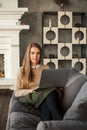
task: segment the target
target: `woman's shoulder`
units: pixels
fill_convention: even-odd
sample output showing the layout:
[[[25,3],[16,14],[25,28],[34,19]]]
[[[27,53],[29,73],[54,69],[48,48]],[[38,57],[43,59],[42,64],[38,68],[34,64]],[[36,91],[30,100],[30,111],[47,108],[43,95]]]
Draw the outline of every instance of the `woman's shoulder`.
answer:
[[[41,68],[45,69],[49,69],[49,66],[47,65],[41,64]]]

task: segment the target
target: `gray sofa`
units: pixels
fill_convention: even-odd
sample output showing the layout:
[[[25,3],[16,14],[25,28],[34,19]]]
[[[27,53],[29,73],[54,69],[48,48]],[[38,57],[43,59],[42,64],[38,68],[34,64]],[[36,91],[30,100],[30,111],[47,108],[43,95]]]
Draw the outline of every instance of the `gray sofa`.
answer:
[[[14,93],[13,94],[11,98],[9,106],[8,117],[7,121],[6,130],[87,130],[87,76],[77,72],[75,69],[71,68],[71,69],[62,70],[60,71],[67,71],[68,75],[67,80],[66,82],[64,91],[62,100],[60,105],[61,109],[61,114],[63,115],[63,119],[59,121],[42,121],[40,117],[40,114],[37,109],[34,108],[34,106],[28,104],[24,104],[19,102],[18,98],[15,98]],[[64,77],[62,75],[61,80],[62,83],[64,78]]]

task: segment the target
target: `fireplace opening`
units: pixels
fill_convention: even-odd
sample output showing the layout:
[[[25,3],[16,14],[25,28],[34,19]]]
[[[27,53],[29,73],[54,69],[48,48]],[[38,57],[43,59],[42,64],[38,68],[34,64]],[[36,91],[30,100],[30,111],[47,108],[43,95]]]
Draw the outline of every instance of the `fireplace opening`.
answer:
[[[5,77],[4,64],[4,54],[0,54],[0,78],[4,78]]]

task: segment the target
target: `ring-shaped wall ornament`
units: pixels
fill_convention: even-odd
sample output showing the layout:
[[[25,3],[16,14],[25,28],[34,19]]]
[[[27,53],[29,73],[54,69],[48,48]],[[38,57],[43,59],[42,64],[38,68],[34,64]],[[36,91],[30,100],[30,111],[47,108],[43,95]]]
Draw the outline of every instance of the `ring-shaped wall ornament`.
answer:
[[[68,25],[70,21],[70,19],[68,15],[65,15],[61,16],[60,20],[63,25]]]
[[[61,55],[65,57],[65,56],[69,55],[70,51],[68,47],[67,46],[63,46],[60,51]]]
[[[83,32],[79,30],[80,31],[75,32],[75,37],[76,41],[77,39],[82,40],[84,37],[84,33]]]
[[[48,32],[47,30],[46,37],[47,39],[51,41],[55,39],[56,35],[54,31],[53,30],[49,30]]]
[[[52,62],[51,61],[46,64],[52,69],[55,69],[56,67],[56,65]]]
[[[76,62],[74,66],[77,71],[82,71],[84,66],[82,62],[78,61],[79,62]]]

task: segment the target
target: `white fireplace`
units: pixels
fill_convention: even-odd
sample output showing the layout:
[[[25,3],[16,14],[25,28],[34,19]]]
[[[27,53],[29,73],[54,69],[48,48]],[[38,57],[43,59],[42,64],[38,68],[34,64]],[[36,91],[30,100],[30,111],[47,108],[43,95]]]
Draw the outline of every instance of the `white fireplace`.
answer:
[[[19,67],[19,63],[20,59],[19,54],[19,34],[22,29],[29,29],[29,25],[21,25],[19,22],[20,17],[21,19],[22,13],[23,15],[25,11],[29,11],[28,10],[27,8],[18,8],[17,5],[17,0],[13,1],[15,0],[1,0],[0,3],[1,1],[0,10],[0,88],[13,88],[15,83],[15,80],[17,76],[17,72]]]

